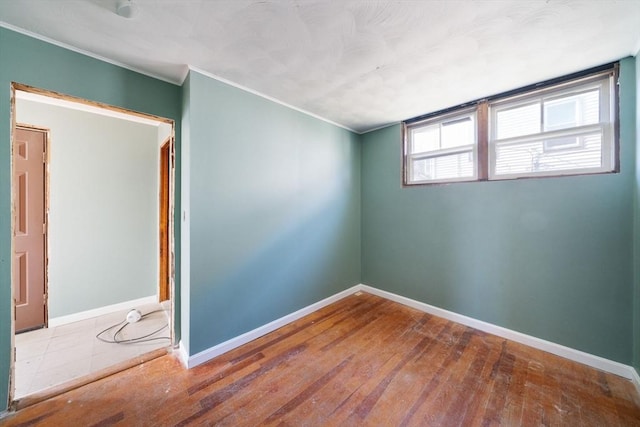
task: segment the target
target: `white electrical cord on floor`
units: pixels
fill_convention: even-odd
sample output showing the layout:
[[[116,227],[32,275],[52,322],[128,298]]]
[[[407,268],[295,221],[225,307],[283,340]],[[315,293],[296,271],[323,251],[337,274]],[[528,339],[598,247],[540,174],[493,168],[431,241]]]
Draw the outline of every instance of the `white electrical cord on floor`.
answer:
[[[164,312],[164,310],[155,310],[145,314],[141,314],[140,310],[134,309],[126,314],[126,319],[105,329],[96,335],[96,338],[106,343],[125,344],[143,343],[158,340],[170,340],[170,337],[157,337],[149,338],[168,327],[168,324],[166,324],[152,333],[139,337],[127,339],[118,339],[118,335],[131,323],[135,323],[156,312]],[[113,335],[113,339],[111,340],[103,338],[102,335],[111,330],[118,327],[120,326]]]

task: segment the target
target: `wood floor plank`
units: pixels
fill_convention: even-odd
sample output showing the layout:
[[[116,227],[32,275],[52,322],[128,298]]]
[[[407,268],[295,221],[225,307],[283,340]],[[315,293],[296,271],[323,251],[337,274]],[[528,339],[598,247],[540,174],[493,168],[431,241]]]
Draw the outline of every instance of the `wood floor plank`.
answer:
[[[267,424],[275,422],[279,420],[284,416],[294,410],[329,383],[332,380],[352,361],[354,355],[351,355],[305,389],[294,398],[290,400],[267,417],[264,421]]]
[[[546,424],[551,426],[562,425],[562,417],[558,406],[562,392],[562,388],[560,380],[555,374],[558,370],[554,368],[553,360],[548,363],[543,363],[544,370],[541,379],[543,388],[542,393],[545,398],[541,402],[545,404],[544,421]]]
[[[406,332],[414,326],[413,322],[406,319],[396,319],[394,321],[385,322],[366,330],[366,334],[360,338],[369,345],[357,347],[357,357],[345,369],[339,381],[333,380],[327,387],[327,391],[320,399],[316,398],[306,402],[295,412],[291,414],[284,419],[285,424],[295,425],[297,420],[304,414],[309,414],[313,415],[315,406],[323,406],[325,414],[330,414],[334,424],[338,424],[347,419],[351,412],[349,408],[357,402],[363,400],[362,393],[369,387],[375,386],[375,382],[371,383],[371,378],[385,370],[394,363],[393,357],[398,356],[396,351],[397,345],[396,341],[406,336]]]
[[[503,419],[504,425],[521,425],[523,412],[525,403],[524,398],[525,393],[528,359],[514,351],[515,361],[515,366],[512,375],[507,396],[503,409],[504,414]],[[507,345],[512,348],[515,347],[510,341]]]
[[[461,357],[474,331],[461,325],[453,324],[439,341],[437,363],[438,370],[430,377],[420,395],[402,421],[402,425],[422,425],[435,423],[445,409],[444,404],[452,401],[456,393],[457,381],[462,373],[454,368]],[[438,412],[434,410],[437,406]]]
[[[23,409],[0,420],[2,426],[130,426],[250,426],[261,425],[284,426],[372,426],[393,425],[512,426],[516,425],[583,426],[640,426],[640,397],[630,381],[547,353],[445,320],[375,296],[364,293],[350,296],[193,369],[186,370],[169,354]]]
[[[455,399],[451,402],[442,420],[455,425],[469,425],[473,418],[472,414],[476,414],[476,408],[484,403],[482,388],[485,382],[481,379],[486,378],[490,365],[491,348],[482,341],[477,338],[476,346],[470,349],[473,358],[458,388],[459,392]]]
[[[440,388],[435,391],[429,405],[423,405],[422,414],[418,419],[420,420],[420,425],[442,425],[449,415],[457,418],[458,414],[454,414],[448,411],[450,405],[457,406],[457,401],[469,390],[464,390],[462,386],[465,376],[474,361],[476,354],[470,350],[470,345],[474,334],[474,330],[470,328],[462,327],[462,331],[457,342],[451,346],[449,353],[442,363],[441,368],[444,375]],[[435,412],[433,408],[439,408]]]

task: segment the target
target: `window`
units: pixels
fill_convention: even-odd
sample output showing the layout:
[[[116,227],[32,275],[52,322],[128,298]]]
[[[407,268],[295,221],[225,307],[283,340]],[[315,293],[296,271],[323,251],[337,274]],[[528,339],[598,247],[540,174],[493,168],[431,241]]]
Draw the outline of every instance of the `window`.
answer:
[[[490,158],[490,178],[609,172],[613,170],[613,127],[614,119],[611,114],[610,101],[611,78],[607,75],[599,75],[595,77],[564,86],[558,86],[513,98],[489,103],[490,129],[489,136]]]
[[[617,74],[617,64],[514,91],[452,109],[404,122],[404,184],[416,184],[464,181],[510,179],[526,177],[569,175],[614,172],[618,168],[616,132],[617,115],[615,85]]]
[[[410,181],[414,183],[433,182],[446,182],[475,179],[476,175],[476,118],[475,110],[454,113],[453,115],[446,115],[407,126],[406,131],[409,136],[405,139],[410,145],[408,152],[408,168]]]

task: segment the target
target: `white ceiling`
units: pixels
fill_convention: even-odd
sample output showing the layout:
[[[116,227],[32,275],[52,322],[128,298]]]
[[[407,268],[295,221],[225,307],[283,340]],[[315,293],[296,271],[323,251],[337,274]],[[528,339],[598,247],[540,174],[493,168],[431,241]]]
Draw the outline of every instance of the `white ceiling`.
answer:
[[[637,53],[640,48],[640,0],[558,0],[462,1],[426,0],[422,1],[324,0],[133,0],[139,9],[136,18],[126,19],[115,14],[116,0],[0,0],[0,25],[31,33],[178,84],[183,82],[189,67],[213,75],[359,132],[376,128],[408,118],[609,62]]]

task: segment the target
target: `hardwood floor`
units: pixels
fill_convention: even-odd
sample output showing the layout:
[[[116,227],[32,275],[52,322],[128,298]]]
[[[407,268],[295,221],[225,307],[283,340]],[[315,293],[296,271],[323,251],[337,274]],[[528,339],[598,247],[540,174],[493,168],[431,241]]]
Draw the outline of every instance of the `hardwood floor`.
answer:
[[[260,425],[309,426],[343,425],[348,426],[496,426],[544,425],[557,426],[640,426],[640,396],[630,381],[583,365],[445,320],[372,295],[364,294],[348,297],[194,369],[186,371],[172,355],[162,357],[24,409],[0,421],[3,425],[164,426],[208,425],[250,426]]]

